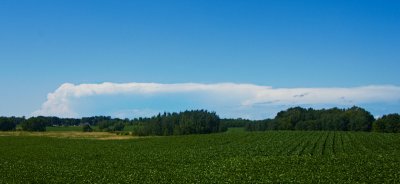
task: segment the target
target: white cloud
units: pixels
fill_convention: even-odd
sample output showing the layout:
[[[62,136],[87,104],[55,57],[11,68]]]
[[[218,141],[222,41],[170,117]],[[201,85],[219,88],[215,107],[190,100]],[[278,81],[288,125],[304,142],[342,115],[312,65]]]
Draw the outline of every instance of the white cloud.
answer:
[[[243,114],[252,111],[261,113],[277,106],[312,105],[328,104],[337,105],[355,105],[369,103],[386,103],[394,101],[398,103],[400,99],[400,87],[391,85],[375,86],[367,86],[348,88],[273,88],[269,86],[263,86],[251,84],[220,83],[212,84],[190,83],[167,84],[153,83],[115,83],[83,84],[75,85],[66,82],[53,92],[48,94],[47,99],[43,104],[41,108],[33,113],[34,117],[38,115],[68,117],[77,117],[83,115],[75,111],[71,103],[74,100],[86,97],[106,95],[122,95],[153,96],[173,94],[192,94],[194,98],[199,98],[207,105],[214,108],[218,113],[232,116],[234,114]],[[260,116],[253,113],[252,117]]]

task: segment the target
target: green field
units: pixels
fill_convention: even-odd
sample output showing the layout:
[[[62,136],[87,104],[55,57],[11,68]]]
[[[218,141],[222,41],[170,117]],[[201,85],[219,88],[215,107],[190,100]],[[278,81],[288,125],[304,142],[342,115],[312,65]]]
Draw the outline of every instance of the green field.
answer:
[[[46,131],[82,131],[82,126],[67,126],[69,127],[61,126],[48,126],[47,128],[46,126]]]
[[[40,136],[0,136],[0,183],[106,183],[236,183],[279,182],[283,183],[294,182],[352,183],[356,182],[379,183],[398,183],[400,179],[400,134],[392,134],[357,132],[278,131],[256,132],[245,132],[240,129],[232,129],[227,132],[218,134],[139,138],[126,140],[99,140],[55,138]]]

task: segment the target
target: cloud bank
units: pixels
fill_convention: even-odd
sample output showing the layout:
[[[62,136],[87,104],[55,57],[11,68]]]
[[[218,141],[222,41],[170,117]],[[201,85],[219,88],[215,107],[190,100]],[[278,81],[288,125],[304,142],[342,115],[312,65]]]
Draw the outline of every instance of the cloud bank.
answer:
[[[162,95],[168,98],[168,95],[188,95],[217,110],[217,113],[229,115],[240,114],[245,114],[245,112],[255,111],[260,113],[265,112],[269,109],[281,106],[310,105],[321,105],[326,104],[342,106],[346,106],[373,103],[399,103],[400,99],[400,87],[391,85],[376,85],[346,88],[274,88],[270,86],[263,86],[251,84],[221,83],[210,84],[194,83],[161,84],[159,83],[112,83],[107,82],[98,84],[81,84],[77,85],[69,83],[62,84],[58,89],[47,95],[47,99],[42,105],[40,109],[31,114],[35,116],[41,115],[46,116],[73,117],[85,116],[76,111],[72,102],[80,104],[80,100],[87,97],[100,96],[106,98],[110,96],[128,95],[151,98]],[[261,115],[253,114],[249,118]],[[129,103],[135,104],[135,100]],[[149,110],[146,106],[142,108]]]

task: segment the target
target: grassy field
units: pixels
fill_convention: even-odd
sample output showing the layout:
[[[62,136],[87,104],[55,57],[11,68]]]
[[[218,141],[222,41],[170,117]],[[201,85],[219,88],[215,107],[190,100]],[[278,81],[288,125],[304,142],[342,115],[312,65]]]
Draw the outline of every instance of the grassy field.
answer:
[[[129,135],[117,135],[116,133],[104,132],[89,132],[67,131],[56,131],[36,132],[15,131],[13,132],[0,132],[0,137],[11,136],[16,137],[14,136],[21,137],[45,137],[69,139],[86,139],[107,140],[114,140],[129,139],[142,138],[140,137],[136,137]]]
[[[356,132],[309,132],[287,131],[255,132],[245,132],[239,129],[232,129],[225,133],[202,135],[174,136],[166,137],[152,137],[124,140],[67,139],[42,136],[20,135],[20,136],[0,134],[0,183],[94,183],[210,183],[236,183],[279,182],[283,183],[294,182],[353,183],[357,182],[376,183],[398,183],[400,179],[400,134],[391,134]]]
[[[46,126],[46,131],[60,131],[64,132],[69,131],[82,131],[82,126],[48,126],[47,128]],[[130,125],[126,125],[128,126],[125,126],[123,131],[131,132],[132,131],[134,126]],[[95,131],[100,131],[98,127],[96,126],[91,126],[91,128]]]
[[[70,126],[66,127],[62,126],[48,126],[47,128],[46,126],[46,131],[64,131],[62,132],[69,131],[81,131],[82,133],[82,126]],[[97,128],[93,127],[91,128],[95,129]]]

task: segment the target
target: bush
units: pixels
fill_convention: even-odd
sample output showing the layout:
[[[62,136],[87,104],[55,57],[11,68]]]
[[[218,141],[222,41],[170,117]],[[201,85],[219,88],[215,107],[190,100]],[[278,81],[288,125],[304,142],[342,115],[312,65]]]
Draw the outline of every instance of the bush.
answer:
[[[42,121],[41,118],[32,117],[25,121],[21,123],[22,130],[27,131],[46,131],[46,122]]]
[[[116,131],[122,131],[124,128],[124,124],[121,122],[117,122],[119,123],[115,123],[113,128],[115,132]]]
[[[105,120],[100,122],[99,121],[98,126],[101,131],[110,132],[117,131],[121,131],[123,130],[125,125],[122,122],[110,121]]]
[[[102,131],[110,131],[110,126],[112,126],[112,122],[111,121],[103,120],[101,121],[97,124],[99,129]]]
[[[90,126],[89,124],[85,124],[84,126],[83,124],[82,130],[83,128],[83,132],[92,132],[93,130]]]

